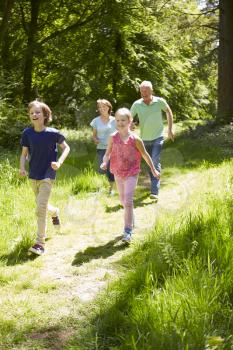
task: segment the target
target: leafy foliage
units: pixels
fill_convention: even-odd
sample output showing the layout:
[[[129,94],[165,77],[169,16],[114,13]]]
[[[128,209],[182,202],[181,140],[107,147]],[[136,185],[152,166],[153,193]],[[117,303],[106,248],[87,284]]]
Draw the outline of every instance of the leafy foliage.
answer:
[[[57,111],[61,110],[65,117],[56,119],[59,125],[76,126],[87,122],[95,112],[94,106],[97,98],[102,97],[109,99],[115,108],[122,105],[129,106],[138,96],[138,83],[145,79],[153,81],[156,94],[165,97],[171,106],[177,119],[198,118],[205,118],[215,114],[217,45],[217,36],[212,27],[217,26],[217,16],[212,10],[208,15],[202,14],[195,0],[165,2],[161,0],[139,1],[101,0],[76,2],[52,0],[48,2],[40,0],[30,2],[23,0],[19,2],[13,1],[7,12],[4,6],[0,7],[0,16],[9,20],[0,22],[4,35],[0,39],[0,65],[2,69],[0,84],[5,88],[0,92],[3,100],[7,97],[10,103],[18,105],[19,101],[27,101],[35,97],[41,98]],[[4,82],[11,79],[10,85]]]
[[[20,104],[18,107],[10,105],[7,100],[0,99],[0,128],[1,132],[0,135],[0,143],[1,147],[10,149],[15,148],[16,145],[19,145],[19,141],[21,136],[21,133],[27,124],[29,123],[25,111]]]

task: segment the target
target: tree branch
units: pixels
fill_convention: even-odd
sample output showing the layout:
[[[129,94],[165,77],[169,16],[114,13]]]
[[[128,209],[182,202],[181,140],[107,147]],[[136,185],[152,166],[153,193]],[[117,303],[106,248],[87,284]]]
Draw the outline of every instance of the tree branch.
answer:
[[[92,20],[93,18],[99,10],[99,7],[96,11],[92,12],[92,14],[84,20],[82,21],[80,20],[81,16],[80,16],[79,20],[75,23],[67,27],[60,30],[58,30],[54,32],[45,38],[38,42],[42,45],[46,42],[54,38],[70,31],[72,31],[78,28],[83,26]],[[85,14],[85,9],[84,12]]]

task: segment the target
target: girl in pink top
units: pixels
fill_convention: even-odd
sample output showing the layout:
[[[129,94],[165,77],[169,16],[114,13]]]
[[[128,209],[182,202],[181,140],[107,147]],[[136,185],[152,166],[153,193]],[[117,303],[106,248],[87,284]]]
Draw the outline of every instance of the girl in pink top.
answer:
[[[147,152],[141,139],[130,131],[130,125],[132,121],[132,116],[130,112],[127,108],[119,108],[115,114],[116,126],[117,131],[109,137],[107,149],[103,159],[101,166],[102,169],[106,169],[109,159],[111,165],[110,170],[114,175],[120,198],[120,200],[124,208],[124,235],[122,240],[129,243],[131,239],[133,224],[133,197],[137,182],[140,169],[141,157],[143,157],[149,166],[153,175],[158,178],[160,175],[154,166],[151,158]]]

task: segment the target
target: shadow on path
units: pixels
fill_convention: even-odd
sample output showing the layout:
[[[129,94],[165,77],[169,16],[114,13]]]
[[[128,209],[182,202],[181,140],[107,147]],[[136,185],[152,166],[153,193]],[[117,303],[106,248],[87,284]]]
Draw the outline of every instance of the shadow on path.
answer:
[[[118,236],[114,239],[103,245],[94,247],[90,247],[86,248],[84,252],[80,252],[76,254],[74,259],[72,263],[72,266],[79,266],[84,263],[90,262],[92,259],[96,259],[101,258],[105,259],[112,255],[117,251],[126,249],[129,246],[122,242],[122,244],[116,244],[121,240],[122,236],[123,235],[119,236]]]
[[[134,198],[134,208],[147,206],[155,203],[153,199],[149,199],[149,196],[148,191],[149,190],[145,189],[146,193],[141,196],[137,198]],[[123,206],[120,204],[113,206],[106,206],[105,208],[105,212],[107,213],[116,212],[121,209],[123,209]],[[145,198],[148,201],[144,202]]]
[[[8,254],[2,255],[0,256],[0,260],[6,262],[4,263],[8,266],[13,266],[19,264],[25,263],[28,261],[32,261],[39,257],[40,256],[32,253],[29,253],[28,250],[29,247],[20,249],[18,248],[20,247],[16,246],[15,249]]]

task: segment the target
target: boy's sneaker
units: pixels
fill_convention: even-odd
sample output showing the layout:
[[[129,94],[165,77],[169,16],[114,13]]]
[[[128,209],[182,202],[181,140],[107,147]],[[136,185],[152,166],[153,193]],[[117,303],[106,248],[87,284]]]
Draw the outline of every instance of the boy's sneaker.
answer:
[[[33,245],[33,246],[29,248],[29,252],[31,252],[38,255],[42,255],[44,252],[45,251],[43,246],[39,244],[37,244]]]
[[[158,200],[158,195],[156,194],[151,193],[150,195],[150,199],[153,199],[156,203]]]
[[[60,230],[61,224],[59,216],[55,216],[57,217],[52,217],[52,222],[55,229],[59,232]]]

